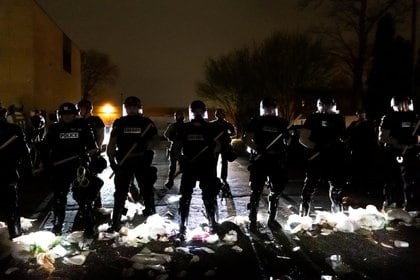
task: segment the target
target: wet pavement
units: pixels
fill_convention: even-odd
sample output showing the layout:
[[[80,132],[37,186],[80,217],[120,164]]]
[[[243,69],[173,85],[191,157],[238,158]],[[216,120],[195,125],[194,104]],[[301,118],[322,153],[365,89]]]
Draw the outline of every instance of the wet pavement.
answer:
[[[291,233],[286,224],[290,215],[297,214],[300,193],[303,182],[303,171],[298,168],[292,171],[289,183],[280,201],[278,220],[282,228],[271,229],[266,226],[268,201],[266,188],[260,203],[260,209],[258,219],[261,224],[260,233],[249,233],[246,218],[248,213],[246,207],[249,200],[250,190],[248,184],[248,160],[244,157],[240,157],[229,165],[229,181],[233,197],[229,199],[219,199],[219,221],[223,222],[216,239],[210,242],[206,234],[201,238],[195,234],[194,239],[181,243],[171,234],[146,242],[139,242],[129,245],[118,238],[104,238],[100,240],[86,240],[73,244],[66,244],[68,253],[65,257],[55,258],[54,270],[49,272],[32,258],[22,261],[8,257],[0,260],[0,279],[101,279],[105,278],[122,279],[238,279],[242,278],[253,279],[418,279],[420,263],[420,228],[418,219],[409,225],[397,220],[380,230],[360,230],[353,232],[341,232],[334,229],[314,226],[308,230]],[[180,176],[176,178],[174,187],[162,195],[168,169],[168,162],[166,158],[166,142],[162,141],[155,150],[154,164],[158,170],[158,179],[155,185],[157,214],[176,224],[178,223],[178,191]],[[49,210],[50,193],[41,180],[36,191],[37,195],[33,196],[30,188],[25,186],[21,201],[25,201],[24,216],[37,219],[30,231],[51,230],[52,214]],[[190,232],[198,228],[205,228],[201,233],[205,233],[206,220],[202,202],[200,189],[196,187],[193,196],[188,224]],[[80,229],[76,219],[78,206],[69,194],[63,236]],[[111,209],[113,205],[113,182],[109,178],[112,171],[108,168],[100,176],[105,183],[101,191],[103,207]],[[330,205],[326,190],[319,190],[313,202],[317,210],[328,210]],[[83,265],[65,264],[64,259],[80,254],[88,255]],[[145,222],[143,215],[136,215],[133,220],[126,224],[130,230]],[[98,214],[98,225],[110,222],[110,216]],[[405,241],[404,246],[397,246],[398,241]],[[232,235],[236,237],[229,241],[226,237]]]

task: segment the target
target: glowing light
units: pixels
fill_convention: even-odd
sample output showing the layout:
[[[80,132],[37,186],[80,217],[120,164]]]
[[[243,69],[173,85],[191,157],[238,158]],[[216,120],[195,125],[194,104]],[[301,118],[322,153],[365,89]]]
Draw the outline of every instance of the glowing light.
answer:
[[[110,104],[105,104],[102,109],[103,113],[107,114],[111,114],[114,113],[114,108],[115,110],[114,106],[113,106]]]

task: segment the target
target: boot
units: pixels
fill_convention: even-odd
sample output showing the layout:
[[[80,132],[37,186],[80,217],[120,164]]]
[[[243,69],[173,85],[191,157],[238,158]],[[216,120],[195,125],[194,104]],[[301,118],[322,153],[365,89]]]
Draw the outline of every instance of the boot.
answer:
[[[338,213],[343,212],[343,204],[339,203],[332,203],[331,206],[331,212],[334,213]]]
[[[116,198],[114,195],[114,206],[112,214],[112,224],[110,228],[109,227],[108,232],[119,232],[119,231],[121,228],[121,217],[125,209],[124,207],[125,203],[125,197],[121,198]]]
[[[156,213],[155,207],[155,203],[153,191],[152,194],[148,197],[144,197],[144,202],[145,208],[142,213],[143,213],[143,216],[146,217],[150,216]]]
[[[251,232],[257,232],[258,230],[257,221],[258,203],[257,201],[255,204],[255,201],[251,201],[247,206],[247,207],[249,211],[249,219],[250,223],[249,228]]]
[[[276,218],[277,216],[278,200],[277,196],[273,195],[270,195],[269,200],[269,213],[268,226],[273,229],[276,228],[276,229],[281,228],[281,225],[277,222]]]
[[[91,203],[88,203],[88,204],[84,206],[84,236],[88,238],[91,238],[95,236],[95,221],[93,212],[93,208]]]
[[[22,231],[21,227],[20,218],[18,217],[12,217],[8,219],[7,220],[7,224],[9,235],[9,239],[11,240],[14,238],[22,235]]]
[[[52,231],[55,235],[61,235],[62,231],[62,227],[64,222],[64,213],[61,213],[61,210],[60,213],[54,213],[54,219]]]
[[[210,233],[216,233],[218,226],[218,224],[216,220],[216,212],[217,206],[216,208],[217,202],[215,201],[210,200],[204,202],[206,211],[207,217],[209,221],[210,231]]]
[[[309,216],[310,210],[310,203],[305,201],[304,201],[300,204],[299,209],[299,214],[301,217],[305,216]]]
[[[181,197],[179,205],[180,222],[179,227],[179,231],[178,238],[182,241],[184,241],[186,238],[186,232],[188,219],[190,207],[191,198],[185,198]]]

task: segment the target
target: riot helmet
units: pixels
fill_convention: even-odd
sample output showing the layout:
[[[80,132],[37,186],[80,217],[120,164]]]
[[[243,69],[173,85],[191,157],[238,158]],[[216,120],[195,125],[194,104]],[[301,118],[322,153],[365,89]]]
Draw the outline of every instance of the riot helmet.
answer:
[[[178,110],[174,113],[174,117],[175,121],[184,121],[185,115],[184,117],[184,112],[182,110]]]
[[[81,107],[82,109],[82,107],[85,108],[90,111],[91,110],[93,109],[93,105],[92,104],[89,100],[85,99],[81,99],[83,100],[79,101],[78,105],[79,111]]]
[[[224,109],[220,108],[218,108],[217,110],[216,108],[215,115],[217,119],[219,119],[223,120],[225,117],[225,113]]]
[[[58,113],[60,116],[68,114],[69,115],[77,115],[78,113],[78,111],[75,104],[68,102],[61,104],[59,108]]]
[[[406,96],[393,96],[391,100],[391,105],[392,109],[396,112],[405,112],[412,111],[414,110],[413,101],[410,97]]]
[[[45,119],[42,115],[39,114],[32,116],[30,119],[32,126],[36,129],[41,129],[45,127],[46,121],[45,123]]]
[[[125,99],[124,104],[126,107],[131,106],[137,106],[137,107],[141,108],[142,104],[141,105],[141,101],[138,97],[134,96],[130,96]]]
[[[319,97],[317,101],[317,111],[320,113],[335,113],[337,112],[336,107],[336,103],[333,97]]]
[[[264,97],[260,102],[260,116],[269,115],[279,116],[278,115],[278,104],[276,99],[272,97]]]
[[[126,110],[128,115],[139,114],[143,114],[142,104],[140,99],[138,97],[134,96],[130,96],[125,99],[124,104]]]
[[[207,110],[206,106],[203,101],[199,100],[196,100],[192,102],[189,107],[190,119],[196,118],[197,116],[201,116],[202,118],[206,118],[207,114]]]

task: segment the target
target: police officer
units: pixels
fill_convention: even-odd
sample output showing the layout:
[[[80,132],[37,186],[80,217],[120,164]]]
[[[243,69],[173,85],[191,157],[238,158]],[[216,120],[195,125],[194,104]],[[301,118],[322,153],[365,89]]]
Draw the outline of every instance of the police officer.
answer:
[[[190,105],[190,121],[185,124],[184,132],[182,136],[183,170],[180,187],[181,197],[179,203],[180,225],[179,238],[184,241],[186,232],[192,194],[197,181],[199,181],[203,200],[211,232],[215,232],[217,228],[216,214],[217,208],[217,195],[220,189],[220,184],[217,184],[216,169],[216,161],[214,152],[215,140],[216,136],[213,126],[204,119],[207,109],[204,103],[200,100],[195,100]]]
[[[86,99],[82,99],[78,104],[78,107],[81,118],[83,118],[89,124],[93,131],[96,144],[101,149],[104,139],[104,131],[105,125],[101,118],[98,116],[93,115],[93,107],[92,102]],[[102,207],[102,202],[101,195],[100,192],[95,200],[94,206],[95,210],[99,212],[104,214],[108,214],[107,210]],[[96,170],[103,170],[106,166],[106,160],[98,154],[97,157],[93,158],[91,164],[96,166],[102,165],[102,167]]]
[[[0,107],[0,171],[0,208],[3,216],[5,216],[9,234],[9,238],[12,239],[22,234],[18,204],[18,199],[17,184],[19,176],[24,174],[18,174],[18,168],[24,158],[29,158],[29,150],[26,144],[22,130],[18,125],[14,124],[8,123],[6,119],[7,109],[3,107]]]
[[[346,130],[347,138],[347,144],[350,154],[350,183],[352,191],[362,195],[371,194],[369,195],[376,194],[376,189],[373,187],[374,183],[371,179],[373,174],[374,176],[377,171],[377,160],[379,155],[378,134],[374,122],[366,118],[366,113],[363,109],[359,109],[356,113],[357,119],[351,122]]]
[[[119,231],[121,227],[120,221],[122,216],[129,189],[131,179],[135,176],[144,199],[145,209],[142,211],[144,216],[155,214],[155,206],[153,186],[157,178],[157,169],[151,165],[153,160],[154,152],[150,150],[150,146],[157,135],[157,130],[154,123],[142,114],[142,105],[140,99],[134,96],[130,96],[125,99],[124,104],[127,115],[120,118],[114,121],[107,150],[107,154],[109,158],[110,165],[115,174],[114,185],[115,183],[114,201],[114,205],[112,217],[112,224],[109,231]]]
[[[286,159],[287,153],[287,147],[290,143],[291,139],[288,129],[289,122],[285,119],[278,116],[278,105],[276,99],[269,97],[264,97],[260,103],[260,116],[252,119],[245,132],[243,138],[245,144],[253,150],[250,160],[251,164],[248,169],[250,170],[250,182],[251,192],[250,201],[248,205],[250,225],[250,230],[255,232],[258,228],[257,223],[257,216],[260,198],[267,179],[270,181],[269,210],[268,226],[275,228],[280,226],[276,220],[277,211],[279,198],[287,183]]]
[[[182,110],[179,110],[174,113],[174,118],[175,122],[168,125],[164,133],[165,138],[170,141],[169,154],[170,163],[169,168],[168,179],[165,185],[168,189],[172,188],[174,183],[174,178],[178,162],[180,170],[182,170],[182,168],[180,160],[181,156],[182,142],[181,137],[183,133],[184,125],[184,114]]]
[[[419,206],[420,202],[420,180],[419,176],[420,164],[418,151],[419,137],[420,133],[419,130],[420,118],[414,111],[413,102],[411,98],[406,96],[396,96],[391,99],[391,106],[393,111],[387,114],[382,117],[379,129],[379,139],[383,145],[387,161],[388,168],[384,173],[386,180],[384,188],[385,199],[384,200],[384,207],[395,207],[400,208],[405,207],[406,211],[416,210],[420,210]]]
[[[78,112],[75,104],[67,102],[60,105],[58,111],[58,122],[54,123],[47,127],[47,132],[45,137],[46,157],[43,164],[51,176],[51,183],[54,194],[54,203],[53,207],[54,217],[54,223],[52,231],[56,234],[61,234],[63,224],[65,217],[65,211],[67,203],[67,195],[73,182],[78,175],[78,171],[79,167],[87,167],[89,160],[89,155],[98,152],[92,130],[84,120],[77,118]],[[89,224],[85,224],[85,234],[88,236],[93,234],[94,228],[92,219]]]
[[[309,155],[307,160],[306,175],[301,195],[301,202],[299,211],[301,216],[309,215],[311,200],[319,184],[328,183],[329,187],[329,195],[331,202],[331,211],[334,213],[343,211],[342,198],[343,187],[345,183],[346,151],[344,142],[345,138],[345,129],[346,129],[344,117],[336,109],[336,103],[334,99],[329,97],[322,97],[317,100],[317,111],[308,116],[300,132],[299,142],[308,149]]]
[[[224,184],[222,188],[227,196],[231,196],[230,189],[229,185],[227,181],[228,171],[228,161],[232,161],[236,159],[236,155],[231,145],[231,139],[236,136],[236,131],[234,126],[225,119],[225,112],[223,108],[218,108],[215,112],[216,119],[211,123],[216,126],[216,130],[223,133],[218,142],[219,143],[216,156],[217,160],[221,156],[221,164],[220,177],[223,183]]]

